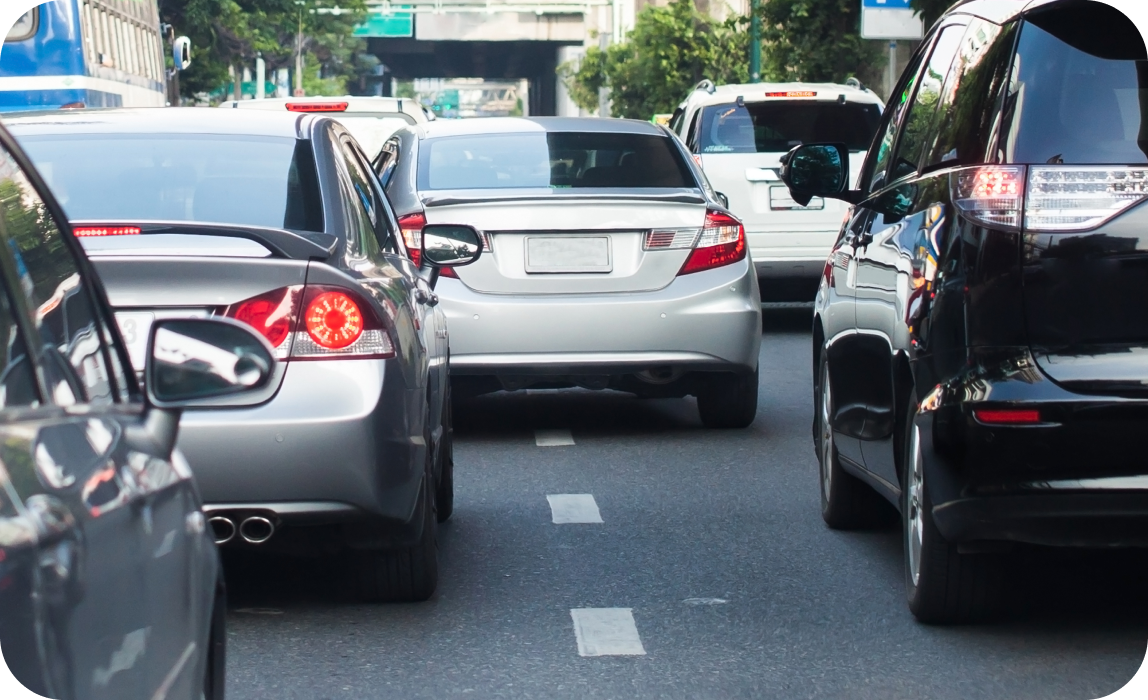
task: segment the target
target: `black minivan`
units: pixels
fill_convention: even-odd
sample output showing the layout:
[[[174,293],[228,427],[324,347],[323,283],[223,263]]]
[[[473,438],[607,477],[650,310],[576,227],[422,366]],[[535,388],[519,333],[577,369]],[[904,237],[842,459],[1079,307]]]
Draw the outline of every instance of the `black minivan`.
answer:
[[[813,434],[820,462],[823,518],[833,528],[860,527],[880,517],[886,498],[898,507],[904,527],[907,600],[913,615],[924,622],[955,622],[991,616],[1003,608],[1007,552],[1018,543],[1076,547],[1148,546],[1148,463],[1139,432],[1148,429],[1148,206],[1148,62],[1143,29],[1116,8],[1089,0],[975,0],[957,5],[931,29],[894,91],[857,187],[849,190],[848,150],[837,144],[805,144],[788,153],[781,174],[796,201],[832,196],[855,205],[827,261],[816,302],[813,339],[816,415]]]

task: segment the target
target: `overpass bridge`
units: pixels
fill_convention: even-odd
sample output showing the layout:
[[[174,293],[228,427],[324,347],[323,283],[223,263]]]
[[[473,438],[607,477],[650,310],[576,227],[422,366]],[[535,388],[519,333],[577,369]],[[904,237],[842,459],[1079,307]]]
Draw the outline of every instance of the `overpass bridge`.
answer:
[[[534,115],[578,114],[577,108],[569,100],[555,73],[558,64],[581,55],[586,45],[599,42],[596,33],[617,42],[633,24],[636,0],[540,0],[535,2],[484,0],[404,0],[394,3],[385,0],[368,4],[373,16],[359,35],[367,38],[368,48],[387,68],[387,76],[400,80],[420,78],[478,78],[509,81],[525,79],[529,81],[528,113]]]

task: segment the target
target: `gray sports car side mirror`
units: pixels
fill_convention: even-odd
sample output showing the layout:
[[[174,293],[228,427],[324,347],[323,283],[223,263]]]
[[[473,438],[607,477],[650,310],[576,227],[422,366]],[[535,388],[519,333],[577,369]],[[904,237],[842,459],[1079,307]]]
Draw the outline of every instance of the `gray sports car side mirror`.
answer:
[[[228,319],[169,319],[156,322],[151,331],[145,375],[145,386],[148,398],[152,405],[162,408],[179,408],[192,401],[258,390],[266,386],[273,374],[276,361],[273,350],[266,340],[242,324]]]
[[[474,227],[463,225],[437,225],[426,225],[422,232],[422,260],[435,267],[456,267],[470,264],[477,260],[483,249],[482,237]]]

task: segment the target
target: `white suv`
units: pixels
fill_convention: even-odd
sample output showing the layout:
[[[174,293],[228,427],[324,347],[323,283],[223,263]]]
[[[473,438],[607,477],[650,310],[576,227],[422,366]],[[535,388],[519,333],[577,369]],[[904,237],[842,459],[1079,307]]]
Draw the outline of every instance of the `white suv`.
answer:
[[[801,143],[842,142],[859,155],[850,159],[855,181],[883,110],[881,99],[852,79],[848,85],[801,83],[766,83],[716,86],[707,80],[701,82],[675,112],[669,127],[680,136],[703,169],[714,188],[728,199],[728,208],[743,222],[765,301],[813,301],[817,284],[848,205],[816,198],[803,207],[794,202],[777,175],[780,157]]]

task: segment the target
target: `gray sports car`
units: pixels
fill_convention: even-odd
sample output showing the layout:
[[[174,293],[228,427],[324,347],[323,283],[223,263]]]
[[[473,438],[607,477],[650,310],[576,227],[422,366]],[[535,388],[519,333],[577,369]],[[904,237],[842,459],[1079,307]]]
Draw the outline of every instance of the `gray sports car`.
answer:
[[[725,207],[687,151],[667,129],[644,122],[611,119],[509,118],[436,122],[406,127],[388,142],[374,164],[398,213],[407,244],[415,249],[424,226],[445,222],[471,224],[484,233],[489,254],[441,283],[439,293],[453,334],[451,364],[456,388],[473,392],[559,386],[618,389],[649,397],[697,396],[702,422],[711,427],[745,427],[756,414],[761,317],[757,279],[748,257],[744,228]]]
[[[322,116],[284,112],[163,109],[20,116],[8,123],[57,195],[102,278],[136,368],[140,369],[150,325],[164,318],[223,316],[251,325],[267,339],[280,361],[267,389],[228,400],[205,400],[184,414],[179,443],[195,472],[218,543],[229,546],[255,546],[324,552],[349,549],[349,579],[363,598],[421,600],[431,596],[437,583],[436,523],[450,516],[453,498],[447,332],[435,293],[409,258],[390,207],[357,144],[339,124]],[[463,226],[427,231],[428,265],[469,263],[481,253],[478,233]]]

